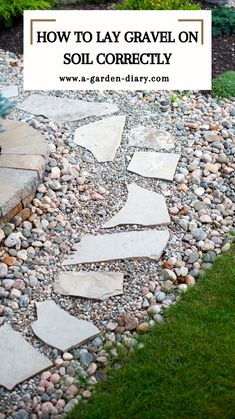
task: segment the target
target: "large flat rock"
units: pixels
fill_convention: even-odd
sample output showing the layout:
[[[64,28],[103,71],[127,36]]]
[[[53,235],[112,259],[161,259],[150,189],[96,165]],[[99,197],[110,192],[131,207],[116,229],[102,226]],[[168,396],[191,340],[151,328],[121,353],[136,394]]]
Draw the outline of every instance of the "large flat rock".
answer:
[[[55,282],[54,287],[54,292],[63,295],[77,296],[79,297],[100,300],[105,300],[111,297],[123,294],[123,273],[113,272],[64,272],[59,275],[59,279]]]
[[[39,177],[37,171],[16,169],[0,168],[0,217],[4,217],[6,215],[14,208],[25,198],[33,191],[35,191],[37,187],[39,181]]]
[[[11,154],[20,155],[39,155],[47,157],[48,153],[48,147],[46,142],[43,136],[37,131],[28,125],[28,124],[17,121],[6,121],[4,120],[2,124],[6,131],[1,134],[0,141],[1,146],[2,150],[2,155],[7,155]]]
[[[164,196],[160,194],[147,190],[135,184],[129,184],[128,187],[128,198],[126,203],[122,209],[110,220],[101,227],[104,228],[110,228],[118,225],[137,224],[145,226],[160,225],[166,225],[170,223],[170,217],[167,208]]]
[[[129,132],[129,141],[128,146],[135,146],[154,149],[157,150],[169,150],[174,148],[174,142],[172,137],[170,133],[153,127],[138,126],[134,128]]]
[[[123,259],[138,259],[140,258],[158,260],[167,244],[169,237],[169,232],[165,230],[158,231],[154,230],[146,230],[148,231],[135,232],[127,232],[110,234],[96,235],[98,236],[88,235],[83,236],[80,242],[76,246],[76,253],[66,259],[63,264],[66,265],[74,265],[84,263],[88,263],[105,261]]]
[[[127,169],[128,171],[136,173],[142,176],[147,177],[156,178],[166,180],[173,181],[174,176],[175,172],[180,156],[179,154],[169,153],[145,152],[138,151],[134,153],[133,157]]]
[[[53,121],[58,122],[74,121],[93,116],[102,116],[114,113],[118,111],[117,105],[101,102],[89,102],[81,100],[76,100],[64,98],[53,96],[46,96],[35,94],[33,94],[26,99],[22,104],[18,104],[18,108],[24,111],[31,113],[35,115],[40,115],[45,117]]]
[[[100,121],[79,127],[75,132],[74,142],[79,145],[86,148],[93,153],[98,162],[102,162],[113,161],[116,152],[120,144],[125,123],[125,116],[114,116],[107,118],[103,119]]]
[[[75,317],[70,315],[65,311],[63,310],[52,301],[41,302],[36,303],[38,320],[32,323],[33,332],[45,343],[58,349],[64,351],[68,350],[73,347],[83,343],[95,337],[100,333],[98,328],[88,321],[80,320]]]
[[[18,87],[15,85],[11,85],[13,86],[5,86],[1,88],[0,89],[0,95],[1,95],[6,98],[10,98],[18,96]]]
[[[46,164],[46,161],[42,156],[38,155],[20,155],[8,154],[10,155],[5,154],[0,156],[0,168],[22,169],[32,171],[37,171],[38,174],[41,179],[43,176]]]
[[[0,328],[0,384],[9,390],[11,390],[18,384],[30,378],[48,368],[52,366],[52,364],[49,359],[33,348],[19,333],[14,331],[10,326],[6,324]]]

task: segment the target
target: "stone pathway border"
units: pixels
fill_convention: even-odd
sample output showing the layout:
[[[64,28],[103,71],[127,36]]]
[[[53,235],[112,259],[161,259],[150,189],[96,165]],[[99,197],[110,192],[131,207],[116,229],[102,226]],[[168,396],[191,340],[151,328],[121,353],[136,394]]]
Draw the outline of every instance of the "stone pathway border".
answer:
[[[43,176],[48,155],[48,151],[46,142],[41,134],[24,122],[9,120],[4,120],[3,127],[7,130],[0,134],[0,144],[1,148],[0,159],[0,223],[5,220],[9,220],[14,217],[17,213],[27,206],[33,197],[37,187]]]

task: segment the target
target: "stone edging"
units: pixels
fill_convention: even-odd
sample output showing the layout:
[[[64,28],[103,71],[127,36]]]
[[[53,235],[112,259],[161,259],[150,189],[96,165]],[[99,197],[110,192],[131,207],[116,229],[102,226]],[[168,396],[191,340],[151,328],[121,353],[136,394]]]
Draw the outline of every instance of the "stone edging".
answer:
[[[0,176],[1,180],[0,189],[0,224],[13,218],[19,211],[28,206],[34,196],[37,187],[43,176],[48,156],[48,147],[42,135],[37,131],[24,122],[9,120],[4,120],[2,124],[6,131],[0,134],[0,144],[1,148],[0,161]]]

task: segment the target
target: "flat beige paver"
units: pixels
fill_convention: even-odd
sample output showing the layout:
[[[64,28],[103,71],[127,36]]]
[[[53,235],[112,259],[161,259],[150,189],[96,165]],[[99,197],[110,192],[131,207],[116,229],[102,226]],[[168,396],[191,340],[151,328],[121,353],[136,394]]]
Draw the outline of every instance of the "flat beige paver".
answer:
[[[11,390],[18,384],[30,378],[48,368],[52,366],[51,361],[31,346],[19,333],[14,331],[9,325],[6,324],[0,328],[0,360],[1,358],[0,367],[0,384],[9,390]]]
[[[158,225],[166,225],[170,223],[170,217],[167,208],[165,199],[163,195],[145,189],[133,183],[133,184],[128,185],[128,196],[126,204],[124,206],[118,213],[102,226],[102,228],[110,228],[118,225],[137,224],[145,226]]]
[[[12,154],[6,155],[7,154],[0,156],[0,168],[22,169],[27,170],[33,171],[37,171],[40,177],[41,178],[42,178],[44,173],[46,162],[46,161],[42,156],[38,155],[16,155]]]
[[[169,150],[174,148],[174,142],[172,137],[170,133],[153,127],[138,126],[134,128],[129,132],[129,141],[128,146],[135,146],[147,148],[151,148],[157,150]]]
[[[166,180],[173,181],[174,176],[175,172],[180,156],[179,154],[169,153],[145,152],[139,151],[134,153],[133,157],[127,169],[128,171],[136,173],[142,176],[147,177],[156,178]]]
[[[4,120],[2,124],[6,131],[1,134],[0,141],[2,151],[1,155],[17,154],[24,155],[40,155],[46,157],[48,156],[48,147],[46,142],[43,136],[36,130],[31,127],[26,123],[23,123],[18,121]]]
[[[111,297],[123,294],[123,280],[124,274],[117,272],[101,272],[63,272],[59,275],[59,279],[55,282],[54,287],[54,292],[63,295],[67,295],[99,300],[105,300]]]
[[[166,230],[148,230],[146,231],[141,231],[106,234],[94,236],[89,234],[82,237],[81,241],[76,246],[76,252],[64,261],[63,265],[72,265],[122,259],[149,259],[158,260],[166,246],[169,238],[169,232]]]
[[[66,98],[62,98],[54,96],[47,96],[35,94],[31,94],[22,104],[18,104],[18,108],[22,110],[30,113],[36,115],[41,115],[53,121],[58,122],[74,121],[89,117],[90,116],[102,116],[114,113],[118,111],[118,107],[114,104],[107,103],[103,102],[89,102],[81,100],[75,100]]]
[[[121,142],[122,136],[123,131],[125,123],[125,116],[113,116],[101,120],[78,128],[75,132],[74,142],[79,145],[86,148],[93,153],[98,162],[102,162],[113,161],[117,150]]]
[[[45,343],[58,349],[64,351],[68,350],[73,347],[81,344],[95,337],[100,333],[98,328],[88,321],[80,320],[75,317],[70,315],[54,303],[56,302],[49,300],[51,301],[40,302],[36,303],[38,320],[32,323],[33,332]]]

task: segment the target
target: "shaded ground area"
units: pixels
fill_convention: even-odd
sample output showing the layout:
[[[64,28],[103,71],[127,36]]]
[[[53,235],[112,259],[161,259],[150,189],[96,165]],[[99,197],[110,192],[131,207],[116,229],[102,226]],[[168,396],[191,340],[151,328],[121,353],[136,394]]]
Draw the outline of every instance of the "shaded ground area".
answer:
[[[230,36],[223,36],[217,37],[212,39],[212,73],[213,77],[222,73],[225,71],[230,71],[235,69],[235,34]],[[0,30],[0,49],[7,50],[16,54],[23,54],[23,26],[22,21],[17,21],[13,27],[6,30]],[[87,4],[82,4],[68,7],[75,9],[88,9],[92,10],[105,9],[112,9],[112,3],[106,3],[101,5],[93,4]]]
[[[233,256],[226,255],[216,261],[212,270],[208,271],[200,280],[198,285],[184,295],[179,303],[170,309],[167,314],[168,323],[156,327],[142,349],[136,351],[127,363],[124,359],[124,365],[118,372],[112,371],[110,380],[102,384],[93,397],[88,406],[80,403],[68,417],[70,419],[80,418],[87,419],[145,418],[156,417],[160,419],[177,418],[220,418],[233,419],[235,407],[234,370],[234,364],[232,360],[235,354],[234,307],[233,294],[235,290],[235,269]]]

